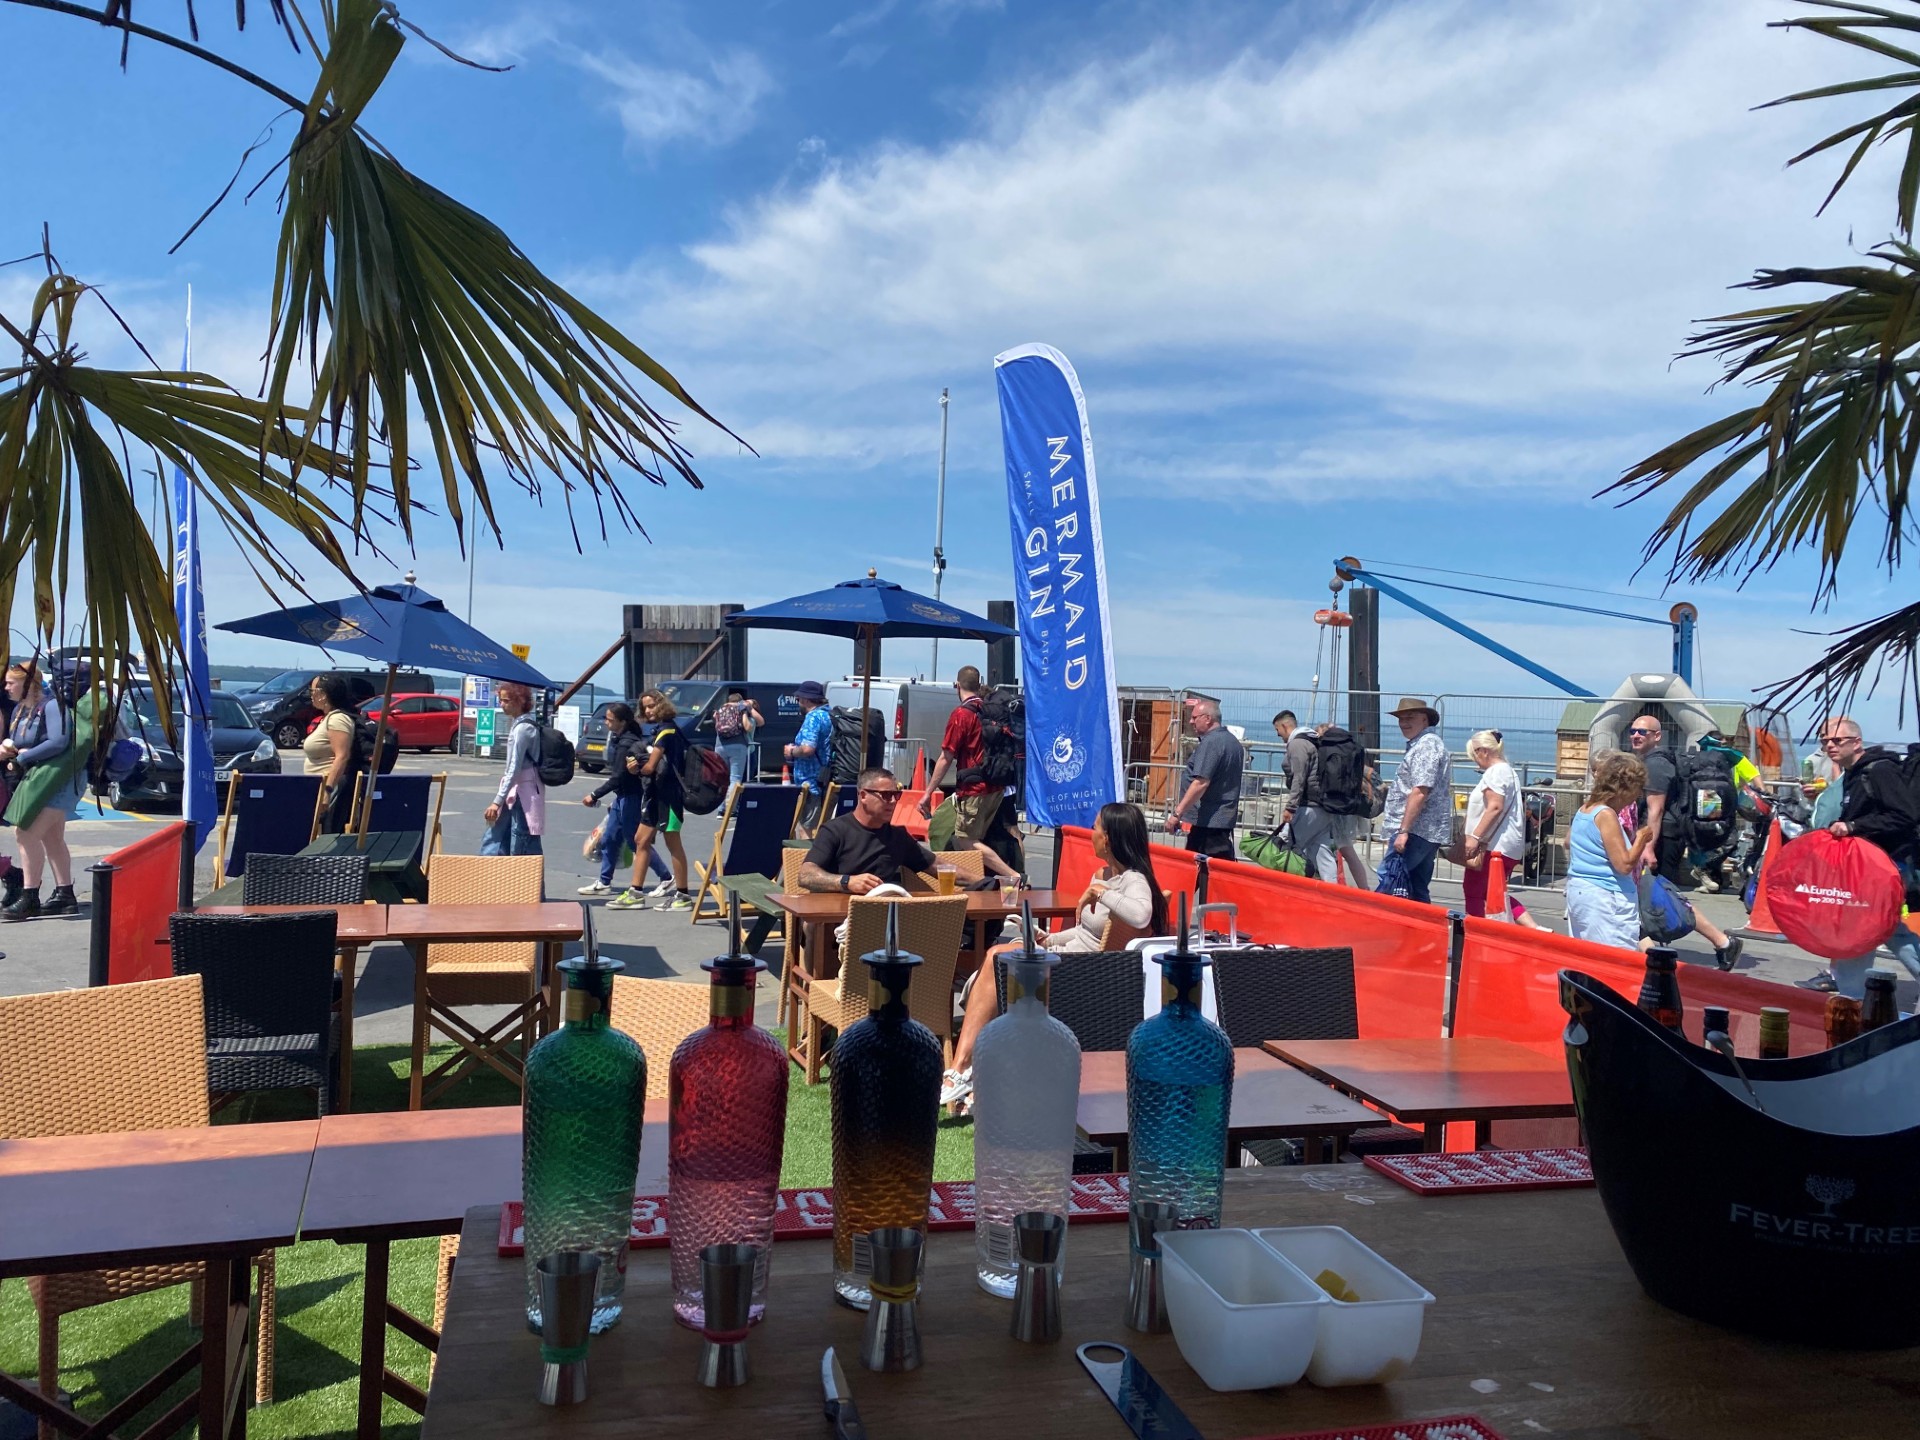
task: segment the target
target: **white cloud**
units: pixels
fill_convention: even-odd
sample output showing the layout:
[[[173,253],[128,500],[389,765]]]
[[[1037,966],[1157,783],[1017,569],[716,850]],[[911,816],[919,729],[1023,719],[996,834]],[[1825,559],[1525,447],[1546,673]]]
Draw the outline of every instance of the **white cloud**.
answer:
[[[673,140],[692,139],[716,146],[730,143],[753,128],[757,104],[774,90],[773,78],[763,63],[750,51],[735,49],[711,55],[695,68],[681,70],[636,59],[619,52],[570,51],[569,58],[583,69],[610,84],[610,101],[630,141],[646,150]]]
[[[873,28],[886,19],[896,7],[898,0],[876,0],[876,2],[847,16],[832,26],[827,33],[829,39],[845,39]]]

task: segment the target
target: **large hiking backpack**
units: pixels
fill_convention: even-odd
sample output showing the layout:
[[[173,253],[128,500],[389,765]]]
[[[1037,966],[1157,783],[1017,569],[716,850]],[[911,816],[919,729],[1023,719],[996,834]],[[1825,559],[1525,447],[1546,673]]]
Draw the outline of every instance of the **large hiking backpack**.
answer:
[[[881,765],[887,733],[883,716],[877,708],[867,710],[867,750],[864,759],[861,754],[860,740],[862,727],[861,711],[857,708],[834,706],[830,712],[831,732],[831,762],[826,778],[833,783],[843,786],[855,784],[862,770]]]
[[[978,771],[979,780],[993,789],[1001,790],[1022,784],[1025,771],[1025,737],[1024,702],[1019,693],[1005,690],[995,692],[984,699],[979,710],[985,756]]]
[[[681,764],[682,809],[684,813],[707,815],[718,809],[730,786],[730,771],[726,759],[711,748],[688,745]]]
[[[536,766],[543,786],[549,788],[567,785],[574,779],[576,754],[573,742],[555,726],[549,723],[538,726],[538,737],[536,751]]]
[[[1309,795],[1310,801],[1329,813],[1343,815],[1367,815],[1371,808],[1365,780],[1366,752],[1351,733],[1339,727],[1331,727],[1317,737],[1315,774],[1309,781],[1310,791],[1318,790],[1318,800]]]
[[[397,762],[400,746],[397,733],[389,726],[381,740],[378,766],[374,764],[376,737],[378,733],[378,721],[354,713],[353,764],[360,773],[391,773]]]
[[[1685,818],[1687,843],[1692,850],[1714,852],[1731,843],[1738,814],[1738,793],[1733,778],[1732,758],[1722,750],[1704,748],[1684,753],[1678,761],[1680,815]]]

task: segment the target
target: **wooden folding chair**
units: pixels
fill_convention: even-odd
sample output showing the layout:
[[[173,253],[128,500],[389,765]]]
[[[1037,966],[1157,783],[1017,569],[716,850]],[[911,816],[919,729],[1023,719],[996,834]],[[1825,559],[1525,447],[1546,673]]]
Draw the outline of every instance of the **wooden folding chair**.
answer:
[[[215,862],[216,886],[243,874],[249,853],[296,854],[313,841],[319,821],[321,777],[305,775],[235,774],[230,779],[226,809],[221,826],[221,851]]]
[[[846,939],[841,943],[838,975],[826,980],[810,975],[800,963],[792,966],[798,1010],[796,1028],[789,1031],[789,1054],[803,1066],[807,1085],[818,1084],[825,1030],[842,1030],[868,1014],[871,974],[859,956],[884,948],[888,906],[899,906],[899,948],[921,956],[924,963],[914,972],[908,996],[908,1011],[946,1044],[950,1038],[953,1004],[953,979],[966,917],[967,897],[956,895],[886,899],[854,898],[850,905]]]
[[[424,1076],[423,1104],[483,1062],[519,1086],[524,1083],[524,1057],[532,1046],[546,996],[540,966],[541,945],[532,941],[432,943],[427,956],[427,1006],[416,1022],[422,1030],[416,1041],[424,1044],[437,1030],[461,1048]],[[543,856],[480,856],[441,854],[428,879],[428,903],[489,904],[538,903],[542,898]],[[513,1007],[484,1031],[456,1012],[462,1006],[502,1006]],[[509,1048],[518,1038],[518,1054]]]
[[[699,884],[690,918],[692,922],[725,917],[724,878],[755,874],[771,879],[779,873],[781,848],[794,831],[805,791],[796,785],[741,785],[733,789],[706,866],[694,865]],[[709,910],[702,905],[711,890],[714,904]],[[723,841],[726,847],[724,863],[721,858]],[[726,827],[731,820],[731,835]]]

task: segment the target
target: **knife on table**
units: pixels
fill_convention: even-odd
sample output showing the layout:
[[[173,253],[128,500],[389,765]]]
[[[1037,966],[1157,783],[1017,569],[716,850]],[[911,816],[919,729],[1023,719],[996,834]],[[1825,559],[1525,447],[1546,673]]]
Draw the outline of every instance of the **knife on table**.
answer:
[[[821,1372],[825,1401],[824,1407],[826,1416],[832,1423],[837,1440],[869,1440],[834,1348],[830,1347],[823,1354]]]

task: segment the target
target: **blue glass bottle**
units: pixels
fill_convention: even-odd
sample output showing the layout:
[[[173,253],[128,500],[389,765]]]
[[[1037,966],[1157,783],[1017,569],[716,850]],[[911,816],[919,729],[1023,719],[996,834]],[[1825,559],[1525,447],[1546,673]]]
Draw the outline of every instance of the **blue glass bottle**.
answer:
[[[1159,1013],[1137,1026],[1129,1037],[1126,1054],[1132,1202],[1172,1204],[1179,1228],[1216,1228],[1220,1223],[1228,1122],[1233,1076],[1233,1049],[1225,1032],[1201,1014],[1200,995],[1206,956],[1189,951],[1188,920],[1183,895],[1175,950],[1158,958],[1163,967],[1163,1003]]]

